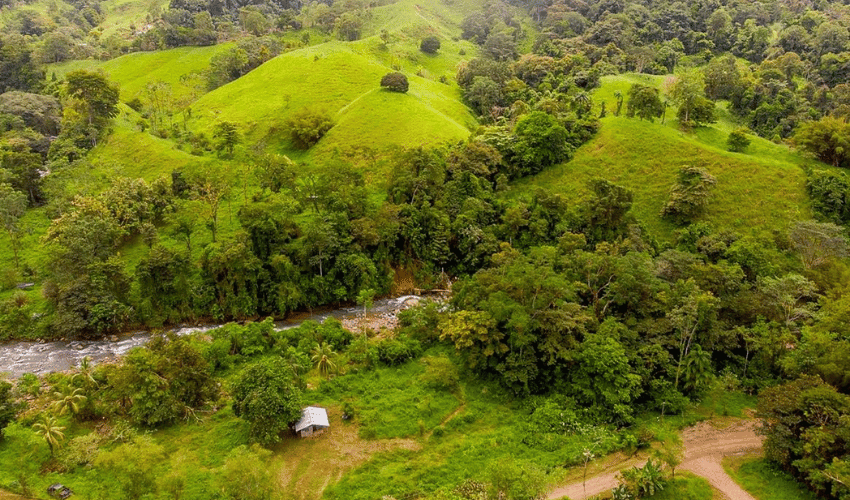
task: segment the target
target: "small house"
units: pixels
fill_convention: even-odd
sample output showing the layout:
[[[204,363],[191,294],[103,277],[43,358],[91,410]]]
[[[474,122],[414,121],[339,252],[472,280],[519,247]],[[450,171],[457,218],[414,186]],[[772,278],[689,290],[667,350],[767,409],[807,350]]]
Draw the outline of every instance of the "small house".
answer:
[[[329,421],[327,413],[325,409],[316,407],[307,407],[302,412],[302,417],[295,425],[295,432],[301,437],[309,437],[315,434],[321,434],[325,429],[329,428]]]
[[[50,485],[47,489],[47,493],[53,498],[64,500],[68,498],[72,495],[72,491],[67,487],[58,483]]]

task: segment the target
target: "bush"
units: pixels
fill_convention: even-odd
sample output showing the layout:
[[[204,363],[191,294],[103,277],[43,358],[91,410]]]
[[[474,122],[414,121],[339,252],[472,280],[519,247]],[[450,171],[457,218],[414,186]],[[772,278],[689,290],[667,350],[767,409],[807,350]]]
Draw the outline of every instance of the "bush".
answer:
[[[408,91],[409,85],[407,77],[403,74],[399,72],[395,72],[385,75],[381,80],[381,87],[394,92],[406,93]]]
[[[441,44],[439,39],[435,36],[429,36],[422,40],[420,46],[420,51],[430,54],[434,54],[441,48]]]
[[[40,394],[41,390],[39,377],[32,373],[24,373],[18,380],[16,387],[17,394],[34,397]]]
[[[377,344],[378,354],[379,359],[384,363],[391,366],[399,365],[418,356],[422,351],[420,343],[416,340],[408,337],[400,337],[395,339],[386,339]]]
[[[716,183],[716,179],[701,167],[685,166],[680,169],[677,183],[672,187],[669,200],[661,212],[662,216],[670,219],[679,224],[684,224],[692,221],[703,213],[708,204],[710,190]]]
[[[747,129],[739,128],[730,133],[727,140],[728,150],[734,152],[745,152],[751,141],[747,135]]]
[[[295,146],[301,149],[308,149],[317,143],[334,125],[333,119],[328,112],[321,110],[309,108],[303,108],[291,115],[286,121],[285,125],[289,130],[290,137]]]

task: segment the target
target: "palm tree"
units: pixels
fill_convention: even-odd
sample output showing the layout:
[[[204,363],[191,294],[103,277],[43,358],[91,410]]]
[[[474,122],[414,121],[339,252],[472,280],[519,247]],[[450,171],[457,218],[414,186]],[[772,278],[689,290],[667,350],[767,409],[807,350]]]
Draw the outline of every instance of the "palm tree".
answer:
[[[54,410],[60,416],[64,415],[68,410],[75,415],[79,412],[80,405],[86,401],[87,399],[82,388],[75,388],[72,390],[69,388],[64,392],[57,391],[52,394],[55,399],[54,406]]]
[[[33,424],[32,428],[38,435],[43,437],[49,446],[51,456],[53,456],[55,449],[59,447],[66,437],[62,431],[65,430],[65,426],[59,426],[56,418],[50,415],[42,414],[39,422]]]
[[[312,355],[311,359],[318,369],[321,375],[329,378],[332,371],[336,370],[336,366],[332,358],[336,355],[331,346],[326,342],[322,342],[321,344],[317,344],[311,351]]]
[[[573,103],[577,113],[579,117],[581,117],[592,108],[592,100],[590,96],[587,92],[582,91],[576,94],[573,98]]]
[[[91,358],[89,356],[85,356],[81,361],[78,371],[79,372],[74,375],[74,379],[81,379],[84,386],[93,386],[97,388],[98,384],[93,375],[93,366],[91,362]]]
[[[617,108],[616,106],[615,116],[619,116],[622,108],[623,102],[623,96],[622,92],[618,91],[614,91],[614,95],[617,100]]]

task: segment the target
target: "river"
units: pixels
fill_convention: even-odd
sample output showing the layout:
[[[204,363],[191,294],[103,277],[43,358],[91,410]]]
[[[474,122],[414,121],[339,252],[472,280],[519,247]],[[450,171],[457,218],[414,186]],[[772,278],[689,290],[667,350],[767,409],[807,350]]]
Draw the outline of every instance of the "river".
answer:
[[[15,341],[0,344],[0,373],[5,373],[10,378],[15,379],[26,373],[42,374],[59,371],[65,371],[77,366],[84,357],[88,356],[94,364],[119,358],[135,347],[146,344],[152,337],[152,332],[140,331],[113,336],[111,339],[36,342],[38,341]],[[362,312],[362,308],[351,307],[308,314],[296,314],[293,319],[275,323],[278,329],[295,328],[309,319],[321,322],[330,316],[342,320],[354,317]],[[419,300],[418,296],[408,295],[394,298],[377,300],[369,310],[369,315],[394,315]],[[205,325],[199,326],[183,327],[172,329],[177,335],[186,335],[218,328],[223,325]]]

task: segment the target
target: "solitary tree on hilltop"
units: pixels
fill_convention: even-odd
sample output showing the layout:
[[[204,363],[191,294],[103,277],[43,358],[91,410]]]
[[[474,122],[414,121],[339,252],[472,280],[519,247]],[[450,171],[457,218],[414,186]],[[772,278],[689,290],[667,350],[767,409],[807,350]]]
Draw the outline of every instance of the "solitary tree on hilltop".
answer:
[[[399,72],[395,72],[385,75],[381,80],[381,87],[394,92],[406,93],[408,91],[409,85],[407,77],[403,74]]]

